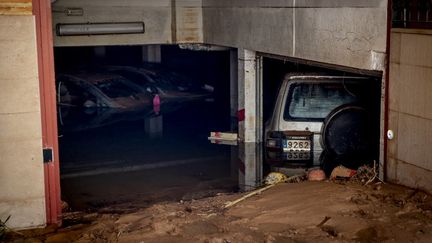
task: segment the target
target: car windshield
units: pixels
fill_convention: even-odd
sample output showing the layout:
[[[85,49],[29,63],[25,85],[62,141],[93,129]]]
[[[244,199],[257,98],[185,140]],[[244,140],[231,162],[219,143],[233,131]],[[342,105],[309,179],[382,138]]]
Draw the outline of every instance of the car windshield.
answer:
[[[173,72],[156,72],[158,73],[154,73],[153,77],[157,83],[163,84],[168,88],[175,89],[181,91],[189,91],[195,88],[193,84],[190,79],[183,76]]]
[[[146,76],[136,71],[122,70],[117,70],[113,72],[124,77],[129,80],[138,85],[143,85],[148,83],[148,80]]]
[[[111,79],[106,79],[102,81],[100,81],[94,84],[104,93],[104,94],[111,98],[126,97],[138,94],[139,90],[135,89],[127,84],[126,81],[120,78],[113,78]]]
[[[332,110],[341,105],[356,102],[358,101],[357,89],[358,83],[352,82],[344,82],[340,82],[306,83],[295,83],[291,85],[290,91],[287,100],[284,113],[284,120],[301,119],[324,119]]]

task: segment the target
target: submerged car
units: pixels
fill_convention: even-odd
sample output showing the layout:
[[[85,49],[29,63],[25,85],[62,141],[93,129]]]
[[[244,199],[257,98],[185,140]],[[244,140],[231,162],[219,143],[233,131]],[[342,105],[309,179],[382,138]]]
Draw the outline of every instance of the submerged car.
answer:
[[[60,127],[66,130],[83,130],[106,125],[123,120],[135,119],[150,113],[152,108],[153,96],[138,86],[119,75],[83,71],[70,74],[61,74],[57,76],[57,98]]]
[[[211,100],[211,98],[213,91],[213,87],[206,84],[201,85],[194,81],[190,78],[177,73],[156,64],[147,63],[139,67],[123,66],[109,66],[103,67],[103,70],[112,73],[120,75],[135,83],[149,92],[155,95],[159,95],[162,104],[166,104],[181,103],[189,101]]]
[[[305,166],[318,166],[322,164],[323,152],[340,156],[355,156],[369,159],[377,155],[377,143],[379,135],[379,119],[373,119],[379,116],[379,89],[375,80],[363,77],[358,77],[300,74],[288,74],[282,83],[271,119],[266,123],[265,134],[265,141],[266,161],[272,164],[281,163],[290,166],[300,165]]]

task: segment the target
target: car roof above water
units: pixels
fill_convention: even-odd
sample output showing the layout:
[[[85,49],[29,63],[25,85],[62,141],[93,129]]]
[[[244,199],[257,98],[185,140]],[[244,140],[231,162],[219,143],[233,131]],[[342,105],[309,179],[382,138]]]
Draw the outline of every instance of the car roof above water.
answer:
[[[64,74],[60,75],[60,77],[63,75],[77,79],[84,80],[91,83],[96,84],[96,83],[105,82],[109,80],[116,79],[123,79],[123,77],[119,75],[113,74],[102,73],[92,72],[76,72],[78,73],[70,74]]]

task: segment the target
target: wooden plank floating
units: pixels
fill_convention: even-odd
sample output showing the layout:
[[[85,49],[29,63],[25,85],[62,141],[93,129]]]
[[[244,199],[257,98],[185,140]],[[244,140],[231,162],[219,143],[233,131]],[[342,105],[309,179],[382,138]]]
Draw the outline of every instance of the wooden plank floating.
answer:
[[[211,132],[210,135],[211,136],[207,139],[211,141],[210,142],[215,144],[232,145],[237,145],[238,143],[238,135],[237,133],[223,132]]]
[[[32,15],[32,0],[0,0],[0,15]]]

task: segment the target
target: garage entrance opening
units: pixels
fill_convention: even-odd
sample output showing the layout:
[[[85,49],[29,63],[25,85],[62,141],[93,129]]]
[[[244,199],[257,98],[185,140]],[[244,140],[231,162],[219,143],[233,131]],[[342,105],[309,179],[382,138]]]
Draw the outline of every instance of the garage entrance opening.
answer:
[[[338,67],[332,69],[279,60],[270,58],[263,58],[263,119],[265,123],[264,133],[265,149],[264,155],[267,169],[273,171],[282,171],[289,174],[296,174],[308,168],[315,167],[323,168],[328,177],[335,167],[341,165],[353,169],[363,165],[372,166],[375,160],[378,164],[379,159],[381,88],[381,77],[362,75],[360,71],[356,72],[339,71]]]
[[[219,192],[234,192],[238,186],[236,176],[232,171],[230,147],[211,145],[207,139],[210,131],[225,131],[230,129],[230,51],[194,51],[182,49],[177,46],[108,46],[106,47],[61,47],[55,49],[60,154],[62,197],[72,208],[80,210],[99,210],[113,205],[124,206],[128,209],[164,200],[188,200],[213,195]]]

